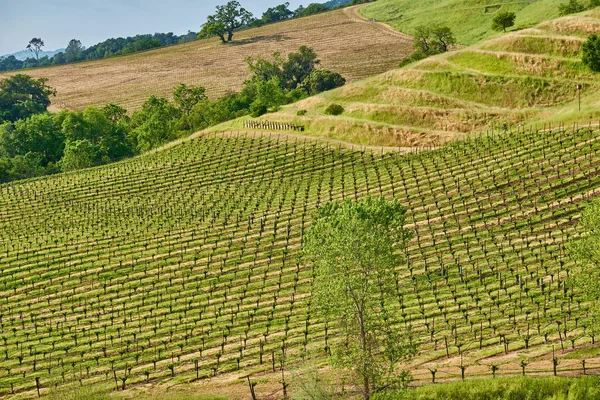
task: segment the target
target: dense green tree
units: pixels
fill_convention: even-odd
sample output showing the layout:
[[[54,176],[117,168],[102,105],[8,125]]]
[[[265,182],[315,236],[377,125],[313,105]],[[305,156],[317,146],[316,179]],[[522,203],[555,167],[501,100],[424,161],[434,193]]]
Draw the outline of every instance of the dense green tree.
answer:
[[[595,34],[590,35],[582,47],[582,62],[586,65],[592,70],[596,72],[600,72],[600,36]]]
[[[590,303],[589,312],[591,318],[593,331],[600,332],[600,285],[597,283],[600,282],[600,201],[595,200],[583,213],[578,229],[579,236],[573,239],[570,244],[570,253],[577,263],[577,269],[574,280],[585,297],[586,301]]]
[[[305,78],[299,87],[307,92],[307,94],[312,95],[337,88],[345,85],[346,81],[344,77],[338,73],[325,69],[316,69],[309,76]]]
[[[306,46],[301,46],[298,52],[290,53],[286,62],[284,63],[282,72],[285,86],[288,89],[294,89],[308,77],[316,68],[316,66],[320,64],[320,61],[317,57],[316,53],[310,48]]]
[[[142,110],[134,112],[131,118],[131,125],[133,129],[130,134],[132,141],[139,152],[144,152],[160,146],[177,138],[177,125],[180,114],[176,107],[163,98],[158,98],[153,96],[142,105]]]
[[[39,61],[39,53],[41,52],[41,48],[45,45],[42,39],[40,38],[35,38],[35,37],[31,39],[26,48],[32,52],[35,56],[37,61],[38,59]]]
[[[224,5],[220,5],[216,7],[216,13],[207,17],[207,21],[204,25],[198,37],[206,37],[217,36],[221,39],[223,43],[231,42],[235,31],[251,22],[253,17],[251,13],[242,7],[238,1],[233,0]]]
[[[51,163],[57,162],[62,156],[64,143],[61,131],[54,118],[51,114],[46,113],[44,114],[37,114],[23,120],[19,120],[13,123],[4,124],[0,130],[0,147],[2,155],[12,158],[29,154],[36,155],[40,165],[44,167]]]
[[[569,0],[569,2],[567,3],[561,4],[558,6],[559,12],[559,14],[563,16],[565,15],[577,13],[584,11],[586,8],[583,4],[576,0]]]
[[[65,61],[69,63],[81,60],[83,56],[84,47],[80,41],[76,39],[71,39],[68,44],[66,48],[64,53]]]
[[[253,117],[257,117],[269,111],[274,111],[287,102],[286,94],[285,93],[278,78],[275,77],[267,81],[258,81],[256,85],[256,97],[250,108]]]
[[[60,161],[60,167],[62,171],[67,171],[80,169],[100,165],[102,161],[102,153],[98,145],[93,144],[89,140],[83,139],[84,140],[68,141],[66,144],[63,157]]]
[[[207,99],[206,92],[206,88],[201,86],[188,86],[182,83],[174,88],[173,95],[173,99],[175,104],[183,115],[189,115],[194,106],[203,100]]]
[[[333,354],[335,364],[356,375],[357,380],[361,382],[363,398],[368,400],[371,393],[394,384],[406,382],[406,374],[397,375],[396,364],[416,352],[416,346],[411,342],[407,332],[403,332],[395,320],[397,269],[405,260],[404,254],[411,232],[403,228],[405,221],[405,210],[397,201],[389,202],[382,198],[376,200],[368,198],[358,204],[349,199],[341,202],[329,203],[319,208],[310,227],[303,237],[302,253],[304,261],[312,266],[314,275],[313,288],[314,303],[325,320],[338,322],[348,340],[339,343]]]
[[[299,17],[303,17],[313,15],[331,10],[326,5],[319,3],[312,3],[305,7],[300,7],[295,11],[295,15]]]
[[[432,42],[434,49],[435,53],[443,53],[448,51],[450,46],[456,44],[456,40],[453,33],[449,27],[443,26],[436,26],[431,29]]]
[[[507,28],[514,26],[516,17],[516,14],[513,12],[500,12],[493,18],[492,25],[493,30],[506,32]]]
[[[268,8],[263,14],[261,19],[265,23],[271,23],[278,22],[283,20],[288,19],[294,16],[294,12],[289,9],[289,2],[284,3],[275,7]]]
[[[45,112],[50,104],[50,97],[56,94],[55,90],[46,85],[47,79],[43,78],[38,79],[34,79],[29,76],[21,74],[18,74],[0,81],[0,123],[7,121],[14,121],[27,118],[32,115]]]

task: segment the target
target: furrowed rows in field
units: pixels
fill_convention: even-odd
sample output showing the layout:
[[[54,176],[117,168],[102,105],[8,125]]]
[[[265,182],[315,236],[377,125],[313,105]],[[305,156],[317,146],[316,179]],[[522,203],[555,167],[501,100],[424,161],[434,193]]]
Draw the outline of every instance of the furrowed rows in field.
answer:
[[[310,305],[312,271],[297,260],[303,230],[310,224],[311,213],[323,202],[346,197],[383,196],[399,198],[409,211],[409,224],[416,234],[410,245],[408,263],[398,271],[398,314],[404,326],[410,326],[421,341],[421,362],[433,361],[451,354],[463,353],[469,359],[550,343],[569,348],[590,341],[584,306],[566,280],[571,265],[563,249],[588,198],[600,188],[598,131],[588,129],[571,132],[516,133],[461,142],[441,150],[409,156],[342,151],[311,143],[277,141],[263,136],[204,137],[167,150],[109,166],[0,187],[0,394],[33,395],[37,377],[43,389],[73,381],[91,382],[127,378],[126,385],[174,376],[181,381],[239,370],[246,374],[270,370],[284,351],[288,365],[324,356],[332,340],[337,340],[335,325],[319,320]]]

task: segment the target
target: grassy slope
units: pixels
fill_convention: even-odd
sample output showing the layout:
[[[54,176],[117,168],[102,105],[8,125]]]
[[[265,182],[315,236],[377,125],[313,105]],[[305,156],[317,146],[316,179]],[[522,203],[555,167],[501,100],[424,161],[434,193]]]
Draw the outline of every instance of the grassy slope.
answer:
[[[0,396],[15,391],[15,398],[35,396],[34,378],[39,376],[43,389],[81,379],[84,385],[102,381],[110,385],[113,367],[120,378],[131,367],[128,387],[146,382],[146,370],[152,383],[163,387],[185,383],[202,388],[226,382],[232,398],[247,398],[243,376],[251,374],[260,380],[259,396],[271,392],[279,374],[270,375],[272,353],[277,361],[283,345],[289,367],[323,362],[326,326],[310,308],[311,270],[296,261],[302,233],[319,203],[350,196],[359,199],[368,195],[398,198],[409,210],[408,224],[417,233],[409,247],[410,265],[398,269],[398,314],[404,326],[411,326],[422,345],[420,355],[409,365],[419,383],[430,380],[429,367],[439,367],[439,380],[460,377],[459,362],[467,364],[467,377],[490,377],[489,364],[500,364],[500,375],[520,374],[519,359],[528,359],[530,373],[550,374],[553,345],[561,358],[568,355],[571,345],[581,348],[590,344],[585,307],[565,281],[572,266],[563,249],[589,196],[600,191],[600,131],[587,132],[517,133],[461,142],[435,152],[409,156],[337,150],[314,143],[249,135],[206,135],[170,148],[112,165],[0,186],[0,337],[7,355],[0,357]],[[586,351],[561,360],[560,374],[578,373],[581,358],[587,358],[589,370],[600,367],[596,353]],[[329,325],[327,340],[336,340],[334,322]],[[200,381],[195,383],[194,360],[198,360]]]
[[[386,71],[395,66],[411,51],[411,41],[401,34],[392,32],[377,24],[371,24],[349,15],[347,10],[337,10],[332,12],[270,25],[237,33],[232,44],[222,45],[219,39],[203,40],[128,56],[56,67],[32,70],[25,72],[35,77],[47,77],[51,86],[57,89],[58,95],[53,102],[57,108],[81,109],[88,105],[104,105],[109,102],[121,105],[131,110],[137,108],[152,94],[170,98],[173,87],[180,83],[206,86],[209,97],[219,97],[228,91],[241,89],[242,82],[250,76],[244,60],[248,56],[268,56],[277,51],[284,55],[306,44],[314,49],[325,67],[338,71],[351,81],[357,80]]]
[[[438,24],[451,27],[460,45],[471,45],[498,34],[491,29],[492,21],[496,13],[508,11],[516,13],[515,29],[527,28],[547,20],[558,17],[557,5],[566,2],[565,0],[456,0],[379,0],[374,3],[363,8],[361,12],[365,17],[387,23],[402,32],[412,34],[416,27],[422,25]]]
[[[600,75],[585,68],[580,61],[581,45],[589,33],[600,32],[600,10],[596,9],[586,13],[545,22],[534,28],[512,32],[467,48],[430,58],[404,68],[391,71],[306,100],[284,108],[278,113],[267,115],[264,119],[276,122],[290,122],[307,127],[307,133],[367,145],[392,146],[408,146],[436,145],[464,135],[508,126],[553,123],[586,123],[600,119],[598,108],[600,101]],[[341,103],[347,111],[339,117],[326,116],[323,111],[331,103]],[[577,91],[575,86],[583,83],[581,113],[577,108]],[[297,110],[305,109],[309,112],[303,117],[296,117]]]

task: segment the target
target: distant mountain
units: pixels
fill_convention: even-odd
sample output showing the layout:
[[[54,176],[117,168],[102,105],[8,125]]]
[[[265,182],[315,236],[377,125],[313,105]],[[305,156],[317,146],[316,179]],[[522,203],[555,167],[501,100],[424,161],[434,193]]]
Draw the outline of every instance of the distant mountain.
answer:
[[[329,8],[332,9],[337,7],[342,6],[349,4],[352,0],[331,0],[324,3],[323,4]]]
[[[18,52],[10,54],[7,54],[0,56],[0,58],[4,58],[12,55],[13,56],[17,59],[21,61],[23,61],[27,59],[28,58],[35,58],[34,54],[31,51],[27,50],[23,50]],[[52,57],[60,52],[64,52],[65,51],[64,47],[63,49],[60,49],[52,51],[41,51],[39,55],[39,58],[43,58],[45,56]]]

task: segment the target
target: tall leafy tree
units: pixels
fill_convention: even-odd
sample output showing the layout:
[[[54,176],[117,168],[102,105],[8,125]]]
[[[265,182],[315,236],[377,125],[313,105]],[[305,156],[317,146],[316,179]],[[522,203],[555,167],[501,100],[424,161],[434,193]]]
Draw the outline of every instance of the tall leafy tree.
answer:
[[[83,55],[84,47],[80,41],[76,39],[71,39],[68,44],[65,50],[65,58],[66,62],[72,62],[77,61],[82,59]]]
[[[584,212],[580,223],[578,227],[578,231],[579,236],[571,240],[570,246],[570,253],[577,263],[578,268],[576,272],[574,281],[578,286],[586,299],[591,305],[589,313],[591,318],[592,330],[597,333],[600,329],[600,285],[597,284],[600,282],[600,201],[595,200]]]
[[[284,20],[290,18],[294,16],[294,12],[289,9],[289,2],[273,7],[269,8],[263,13],[262,18],[263,23],[272,23]]]
[[[594,35],[590,35],[582,47],[582,62],[586,65],[592,70],[596,72],[600,72],[600,35],[592,34]]]
[[[252,13],[241,7],[240,2],[233,0],[224,5],[220,5],[216,7],[216,13],[207,17],[207,21],[203,27],[199,35],[201,37],[206,37],[217,36],[221,39],[223,43],[230,42],[233,40],[234,31],[248,24],[252,21],[253,17]]]
[[[173,94],[173,99],[175,104],[184,115],[189,115],[194,106],[200,102],[207,99],[206,92],[206,88],[199,86],[188,86],[182,83],[175,87]]]
[[[27,118],[32,115],[45,112],[50,104],[50,96],[57,94],[54,89],[46,85],[47,78],[34,79],[28,75],[18,74],[0,81],[0,123],[6,121],[14,122],[14,121]]]
[[[312,266],[314,279],[313,299],[319,311],[327,320],[339,322],[347,339],[338,344],[333,354],[335,365],[340,366],[356,375],[357,382],[361,382],[363,398],[368,400],[373,392],[392,385],[406,382],[407,373],[396,375],[398,362],[416,353],[416,346],[410,339],[410,332],[403,332],[394,317],[398,299],[397,286],[397,269],[405,260],[404,253],[412,232],[403,228],[405,221],[405,211],[398,201],[388,202],[383,198],[375,199],[367,198],[359,204],[350,200],[329,203],[319,208],[310,227],[303,238],[302,253],[305,261]]]
[[[165,99],[153,96],[142,105],[142,110],[135,112],[132,116],[131,121],[131,125],[133,129],[130,134],[132,140],[136,145],[138,151],[144,152],[160,146],[177,138],[177,123],[180,116],[179,110]]]
[[[39,60],[39,53],[41,52],[41,48],[45,45],[42,39],[40,38],[35,38],[35,37],[31,39],[26,48],[32,52],[33,52],[36,57],[36,60]]]

